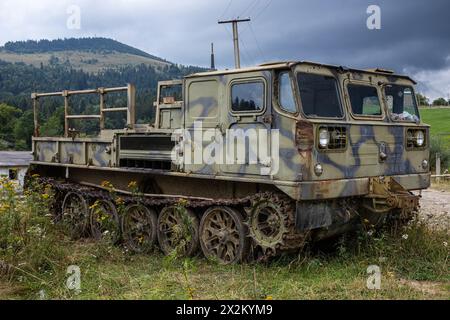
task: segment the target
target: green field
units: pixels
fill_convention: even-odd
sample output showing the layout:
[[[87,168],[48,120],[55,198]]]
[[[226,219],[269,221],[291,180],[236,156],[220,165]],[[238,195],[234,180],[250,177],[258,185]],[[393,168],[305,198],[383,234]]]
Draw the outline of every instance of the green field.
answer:
[[[431,135],[436,136],[440,135],[442,139],[446,142],[446,144],[450,146],[450,108],[437,108],[423,107],[419,110],[423,121],[427,124],[431,125]]]

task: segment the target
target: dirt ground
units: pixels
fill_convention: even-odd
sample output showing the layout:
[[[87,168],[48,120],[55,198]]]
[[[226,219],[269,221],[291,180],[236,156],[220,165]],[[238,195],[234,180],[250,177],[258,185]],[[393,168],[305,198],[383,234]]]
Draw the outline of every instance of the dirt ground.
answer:
[[[450,230],[450,191],[445,188],[434,187],[429,189],[421,191],[422,198],[420,202],[421,208],[420,213],[420,217],[429,223],[431,226],[448,230]]]

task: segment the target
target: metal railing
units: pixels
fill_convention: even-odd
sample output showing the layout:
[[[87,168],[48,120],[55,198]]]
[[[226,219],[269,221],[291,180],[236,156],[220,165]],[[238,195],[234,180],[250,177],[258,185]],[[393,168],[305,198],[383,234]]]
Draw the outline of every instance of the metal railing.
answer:
[[[444,172],[445,173],[441,174],[441,162],[440,153],[436,153],[436,163],[435,167],[436,169],[436,173],[435,175],[431,175],[431,178],[434,179],[438,183],[442,180],[440,179],[445,179],[443,180],[450,178],[450,174],[448,174],[448,170],[444,170]]]
[[[69,137],[69,121],[72,119],[98,119],[100,123],[100,130],[105,130],[105,114],[112,112],[127,112],[127,127],[133,128],[135,124],[135,97],[136,93],[135,86],[129,83],[126,87],[103,88],[88,90],[77,90],[73,91],[65,90],[61,92],[45,93],[32,93],[31,97],[33,101],[34,123],[34,137],[40,137],[40,128],[38,112],[39,112],[39,99],[46,97],[64,97],[64,137]],[[99,114],[95,115],[79,115],[69,114],[69,97],[76,95],[84,95],[87,94],[98,94],[100,98],[100,107]],[[127,107],[121,108],[106,108],[105,103],[105,96],[109,93],[116,93],[119,92],[127,92]]]

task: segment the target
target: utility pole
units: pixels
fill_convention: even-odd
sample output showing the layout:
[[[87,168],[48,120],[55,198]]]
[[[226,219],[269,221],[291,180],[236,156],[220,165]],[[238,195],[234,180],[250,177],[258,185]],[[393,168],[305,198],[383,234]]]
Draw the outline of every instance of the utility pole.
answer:
[[[249,22],[251,21],[250,17],[245,19],[236,19],[224,21],[220,21],[217,23],[222,24],[227,24],[232,23],[233,32],[234,52],[235,62],[235,66],[238,70],[240,67],[240,59],[239,42],[238,23],[243,22]]]

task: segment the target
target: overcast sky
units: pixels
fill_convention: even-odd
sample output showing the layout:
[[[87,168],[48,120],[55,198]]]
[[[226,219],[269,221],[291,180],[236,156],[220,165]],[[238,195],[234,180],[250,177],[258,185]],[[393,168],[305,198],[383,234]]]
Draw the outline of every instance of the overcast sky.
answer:
[[[0,46],[9,41],[32,39],[96,36],[109,37],[138,48],[176,63],[209,66],[210,43],[215,42],[217,64],[219,68],[233,67],[233,52],[231,30],[230,26],[218,25],[217,20],[250,16],[253,22],[240,25],[242,65],[253,65],[264,61],[285,60],[308,60],[362,68],[381,67],[408,74],[420,82],[419,89],[433,99],[440,95],[450,99],[450,0],[369,0],[212,0],[104,0],[100,1],[84,0],[0,0]],[[366,22],[370,14],[366,12],[369,5],[378,5],[381,10],[381,30],[368,30]],[[81,29],[71,29],[67,27],[68,9],[72,5],[77,5],[81,11]]]

